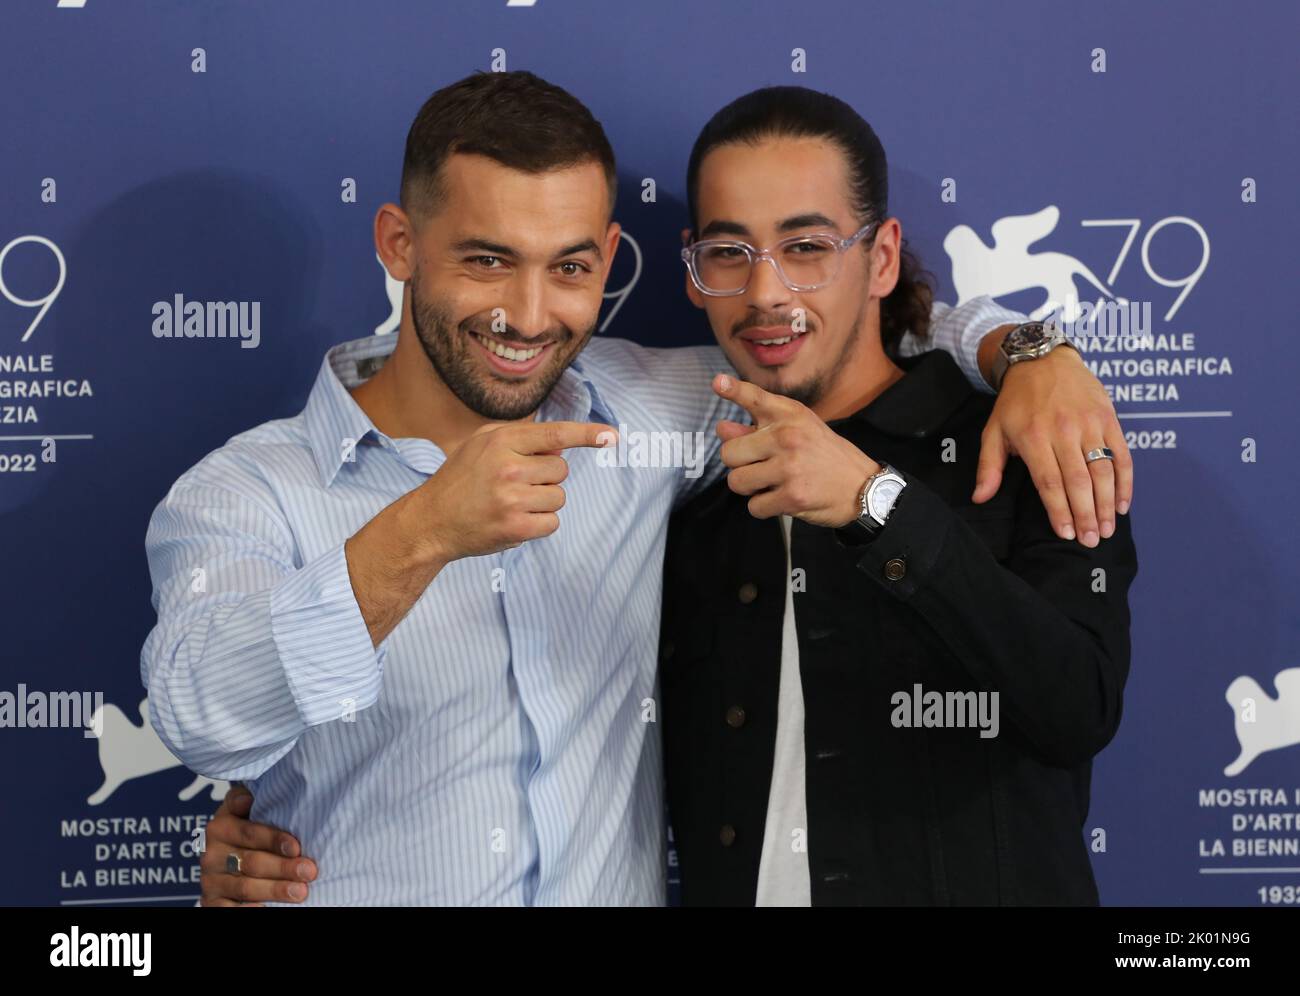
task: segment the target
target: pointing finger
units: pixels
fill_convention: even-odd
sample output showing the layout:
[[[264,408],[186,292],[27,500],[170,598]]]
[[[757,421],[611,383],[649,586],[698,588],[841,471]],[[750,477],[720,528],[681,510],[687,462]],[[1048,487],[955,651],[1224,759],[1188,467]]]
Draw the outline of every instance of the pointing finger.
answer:
[[[551,453],[570,448],[583,447],[601,448],[614,445],[618,439],[617,430],[605,424],[556,421],[552,422],[535,422],[512,429],[509,444],[514,451],[523,455]]]
[[[755,385],[725,374],[720,374],[715,377],[712,383],[713,388],[718,395],[734,402],[750,413],[756,425],[762,425],[777,419],[788,406],[789,400],[765,391]]]

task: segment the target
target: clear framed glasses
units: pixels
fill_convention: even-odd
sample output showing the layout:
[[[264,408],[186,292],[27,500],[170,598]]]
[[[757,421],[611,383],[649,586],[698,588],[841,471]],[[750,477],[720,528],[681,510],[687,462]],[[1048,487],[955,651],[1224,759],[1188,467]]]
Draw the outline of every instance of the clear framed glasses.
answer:
[[[784,285],[794,292],[810,292],[821,288],[832,282],[839,273],[843,253],[870,234],[872,242],[879,222],[872,222],[845,239],[834,233],[821,233],[793,236],[779,241],[770,248],[761,250],[742,241],[714,239],[698,241],[682,249],[681,256],[697,289],[708,296],[736,296],[746,291],[756,264],[763,259],[769,261]]]

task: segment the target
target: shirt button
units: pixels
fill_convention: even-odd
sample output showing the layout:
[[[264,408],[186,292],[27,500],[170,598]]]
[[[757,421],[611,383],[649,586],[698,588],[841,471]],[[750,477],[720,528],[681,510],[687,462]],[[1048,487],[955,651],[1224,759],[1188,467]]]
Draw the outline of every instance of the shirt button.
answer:
[[[736,838],[736,832],[734,826],[727,824],[720,827],[719,837],[720,843],[725,847],[731,847]]]
[[[753,603],[757,597],[758,590],[756,585],[752,582],[746,582],[740,586],[738,593],[738,598],[741,603],[747,605]]]
[[[897,581],[902,579],[906,573],[906,565],[903,559],[896,558],[888,560],[884,566],[884,574],[887,579],[891,581]]]
[[[740,705],[732,705],[726,712],[725,720],[728,726],[734,729],[738,729],[744,724],[746,716],[745,711]]]

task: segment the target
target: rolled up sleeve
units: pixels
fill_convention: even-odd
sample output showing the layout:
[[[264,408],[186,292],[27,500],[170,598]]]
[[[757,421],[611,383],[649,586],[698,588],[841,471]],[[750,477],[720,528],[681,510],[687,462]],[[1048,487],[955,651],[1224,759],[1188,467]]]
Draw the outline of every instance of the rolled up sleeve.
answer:
[[[374,647],[351,586],[343,542],[302,565],[287,522],[265,496],[253,496],[216,483],[195,481],[177,484],[154,511],[145,540],[158,619],[141,652],[141,676],[149,694],[151,722],[167,747],[191,769],[206,776],[231,780],[258,777],[289,752],[305,730],[374,704],[380,691],[387,646]]]
[[[1003,307],[987,296],[978,296],[955,307],[941,302],[932,304],[929,335],[923,338],[910,334],[904,336],[898,347],[902,356],[914,356],[932,349],[942,350],[954,358],[972,386],[983,393],[991,394],[995,393],[980,373],[978,361],[979,346],[987,334],[1004,325],[1016,325],[1028,321],[1027,316]]]

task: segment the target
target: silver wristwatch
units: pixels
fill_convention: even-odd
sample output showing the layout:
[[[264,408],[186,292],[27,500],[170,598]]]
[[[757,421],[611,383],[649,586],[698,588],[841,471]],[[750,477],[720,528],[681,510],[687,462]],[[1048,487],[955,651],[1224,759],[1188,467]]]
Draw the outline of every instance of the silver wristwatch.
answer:
[[[873,538],[883,527],[894,507],[899,496],[906,487],[906,482],[899,472],[887,464],[882,463],[879,470],[867,479],[859,496],[860,513],[855,522]]]
[[[1010,366],[1020,362],[1036,359],[1046,355],[1061,345],[1068,345],[1075,348],[1066,335],[1055,326],[1039,321],[1032,321],[1020,325],[1010,331],[1003,340],[993,358],[991,377],[993,390],[999,390],[1006,373]]]

